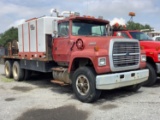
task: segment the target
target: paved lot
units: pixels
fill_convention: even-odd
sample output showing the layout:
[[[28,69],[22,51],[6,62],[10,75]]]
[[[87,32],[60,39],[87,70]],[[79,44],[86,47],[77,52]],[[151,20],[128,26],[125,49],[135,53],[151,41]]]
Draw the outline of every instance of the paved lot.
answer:
[[[16,82],[11,79],[6,79],[3,72],[3,65],[0,65],[0,120],[160,120],[160,79],[154,87],[148,88],[143,87],[136,93],[129,92],[121,90],[105,91],[104,90],[100,98],[97,102],[90,104],[82,103],[76,99],[70,86],[63,87],[50,83],[50,80],[53,78],[49,75],[43,75],[45,74],[38,75],[34,75],[31,80],[20,82]]]

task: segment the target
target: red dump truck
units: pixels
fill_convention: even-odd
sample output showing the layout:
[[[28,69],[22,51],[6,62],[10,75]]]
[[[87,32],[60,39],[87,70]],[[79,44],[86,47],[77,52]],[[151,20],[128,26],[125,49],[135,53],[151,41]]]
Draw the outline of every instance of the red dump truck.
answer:
[[[5,71],[6,77],[10,78],[13,77],[17,81],[28,79],[30,75],[31,71],[37,71],[46,73],[48,72],[52,72],[54,80],[53,82],[63,84],[71,84],[74,92],[76,96],[80,101],[85,102],[91,102],[96,101],[99,97],[102,90],[109,90],[124,87],[130,90],[137,91],[141,87],[141,83],[147,80],[150,72],[146,68],[146,56],[144,52],[140,50],[139,42],[137,40],[118,37],[106,36],[110,33],[106,29],[106,25],[109,25],[109,21],[100,18],[96,18],[89,16],[80,16],[78,13],[65,11],[60,14],[55,10],[57,17],[50,16],[46,16],[38,18],[34,18],[29,20],[22,24],[18,28],[18,45],[14,42],[8,44],[8,54],[3,57],[5,61]]]
[[[143,49],[146,53],[147,63],[147,67],[149,70],[149,77],[147,81],[145,82],[144,83],[145,86],[150,86],[154,85],[157,80],[157,75],[159,75],[160,73],[160,42],[158,41],[153,41],[152,38],[151,38],[146,34],[140,31],[136,30],[116,30],[113,32],[113,36],[123,36],[124,38],[128,38],[135,39],[139,40],[142,51]]]

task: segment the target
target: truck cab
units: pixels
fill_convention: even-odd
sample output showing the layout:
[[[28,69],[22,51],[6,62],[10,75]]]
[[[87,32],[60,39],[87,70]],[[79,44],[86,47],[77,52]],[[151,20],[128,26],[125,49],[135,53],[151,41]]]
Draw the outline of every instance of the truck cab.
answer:
[[[129,38],[136,39],[140,42],[141,49],[145,51],[146,52],[147,60],[147,67],[149,70],[149,76],[148,80],[143,84],[146,86],[150,86],[154,85],[157,79],[157,76],[160,72],[160,49],[159,45],[160,47],[160,42],[156,41],[155,41],[146,34],[140,31],[136,30],[121,30],[119,31],[117,30],[113,32],[113,36],[121,36],[125,38]]]
[[[61,20],[55,21],[58,27],[55,27],[54,31],[52,55],[54,60],[59,66],[67,69],[67,73],[69,73],[68,81],[64,80],[62,81],[67,83],[71,83],[74,91],[77,97],[82,101],[91,101],[95,99],[95,97],[99,96],[101,90],[109,90],[124,87],[130,88],[130,90],[138,90],[140,87],[142,82],[146,81],[148,77],[148,70],[146,69],[145,54],[140,49],[139,43],[137,40],[118,37],[109,36],[110,32],[105,29],[109,25],[109,21],[89,16],[82,16],[72,15]],[[53,77],[57,79],[62,80],[59,76],[59,72],[54,69],[53,73]]]
[[[98,73],[103,73],[107,72],[108,66],[102,67],[105,62],[104,63],[102,62],[100,66],[100,67],[95,64],[94,62],[96,58],[97,60],[99,56],[103,56],[102,57],[101,61],[105,61],[103,60],[106,59],[106,51],[103,50],[108,47],[109,43],[108,42],[111,37],[107,37],[107,33],[105,27],[109,22],[105,20],[88,17],[73,16],[73,17],[66,18],[57,22],[58,30],[57,28],[57,33],[56,37],[53,38],[53,46],[52,53],[54,61],[55,61],[60,65],[69,66],[68,70],[71,71],[75,69],[76,69],[71,63],[76,63],[77,61],[78,60],[80,62],[77,64],[81,63],[81,59],[84,58],[82,64],[85,60],[86,63],[90,61],[90,60],[93,61],[93,65],[95,66],[95,71]],[[96,56],[96,51],[99,54],[97,55]],[[103,52],[98,52],[100,50]],[[93,56],[95,56],[94,60]]]

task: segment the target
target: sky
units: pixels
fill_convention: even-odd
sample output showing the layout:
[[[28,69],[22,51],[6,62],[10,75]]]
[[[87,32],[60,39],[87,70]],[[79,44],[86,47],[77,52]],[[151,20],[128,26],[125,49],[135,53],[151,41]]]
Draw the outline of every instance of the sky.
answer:
[[[0,33],[2,33],[11,27],[15,27],[19,24],[23,23],[25,20],[36,17],[40,17],[45,15],[49,16],[50,15],[50,11],[52,8],[56,9],[61,12],[64,11],[70,11],[79,12],[81,16],[82,15],[89,15],[97,17],[99,16],[103,16],[103,18],[109,20],[113,24],[114,22],[118,22],[122,24],[125,24],[128,20],[129,22],[130,16],[127,14],[130,12],[135,12],[136,16],[133,19],[134,22],[138,22],[142,24],[148,24],[152,27],[157,31],[160,31],[160,1],[158,0],[0,0]]]

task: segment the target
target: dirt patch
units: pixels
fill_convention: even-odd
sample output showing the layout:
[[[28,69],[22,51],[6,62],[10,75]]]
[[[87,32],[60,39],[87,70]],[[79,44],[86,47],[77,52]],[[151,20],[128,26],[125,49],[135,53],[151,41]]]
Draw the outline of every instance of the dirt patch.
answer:
[[[117,105],[113,104],[106,104],[108,105],[103,105],[99,108],[102,110],[108,110],[113,109],[119,107]]]
[[[8,78],[7,79],[4,75],[4,77],[0,77],[0,80],[3,82],[13,82],[15,80]]]
[[[158,94],[154,92],[150,92],[149,94],[154,94],[152,95]]]
[[[11,89],[13,90],[24,92],[27,92],[33,90],[33,88],[31,87],[26,87],[16,86]]]
[[[62,107],[51,109],[32,109],[24,113],[19,117],[15,120],[86,120],[88,117],[89,112],[88,114],[88,112],[76,109],[76,107],[74,106],[62,106]]]
[[[14,101],[16,99],[14,98],[6,98],[5,101]]]

